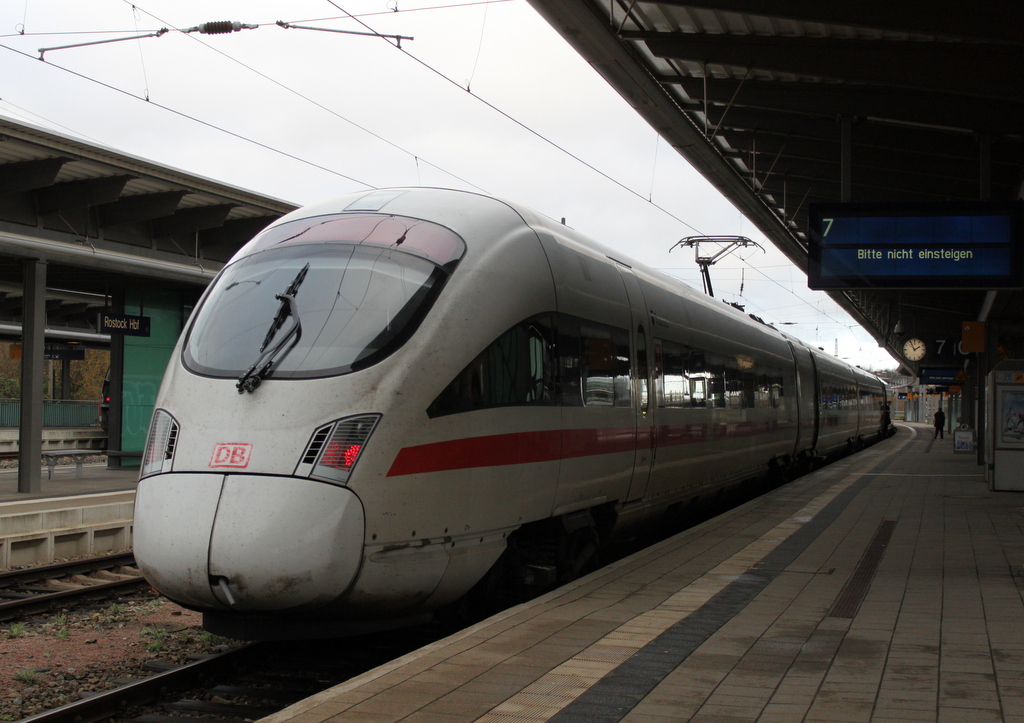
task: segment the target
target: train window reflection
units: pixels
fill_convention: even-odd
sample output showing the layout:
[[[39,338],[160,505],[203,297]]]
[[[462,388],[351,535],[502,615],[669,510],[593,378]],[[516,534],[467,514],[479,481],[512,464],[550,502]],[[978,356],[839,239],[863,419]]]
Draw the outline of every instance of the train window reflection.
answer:
[[[686,358],[686,373],[690,382],[690,406],[694,408],[705,408],[708,404],[709,385],[710,375],[704,353],[699,351],[691,351]]]
[[[581,326],[581,371],[583,383],[583,398],[585,406],[613,406],[615,399],[614,381],[615,377],[615,357],[610,328],[590,324]]]
[[[663,388],[659,390],[660,406],[673,407],[679,407],[688,406],[687,387],[685,377],[682,346],[671,342],[663,342]],[[703,390],[701,395],[703,400]]]
[[[703,378],[690,378],[691,407],[698,407],[702,408],[706,406],[706,380]]]
[[[534,405],[553,405],[555,401],[554,333],[551,317],[544,316],[530,319],[514,326],[495,340],[455,377],[428,408],[427,412],[430,417],[496,407]]]
[[[617,407],[632,407],[629,334],[627,330],[581,319],[567,315],[560,315],[558,325],[558,349],[560,377],[559,402],[565,406]]]
[[[580,372],[582,383],[582,398],[584,406],[604,406],[631,407],[630,378],[630,363],[628,333],[624,330],[588,322],[580,322]]]
[[[305,264],[310,268],[294,294],[298,320],[287,315],[277,334],[285,333],[297,320],[302,326],[295,346],[275,359],[269,378],[309,378],[343,373],[369,365],[395,350],[416,328],[449,274],[425,259],[390,249],[329,244],[282,246],[240,259],[226,268],[199,309],[185,345],[183,359],[186,366],[197,373],[218,377],[236,377],[244,373],[257,359],[283,302],[277,296],[285,292]]]
[[[422,256],[439,265],[446,266],[459,260],[465,252],[465,242],[451,231],[439,225],[420,220],[396,216],[372,214],[341,214],[305,218],[273,226],[260,234],[241,250],[239,257],[256,253],[284,244],[304,243],[309,244],[340,243],[391,248]]]

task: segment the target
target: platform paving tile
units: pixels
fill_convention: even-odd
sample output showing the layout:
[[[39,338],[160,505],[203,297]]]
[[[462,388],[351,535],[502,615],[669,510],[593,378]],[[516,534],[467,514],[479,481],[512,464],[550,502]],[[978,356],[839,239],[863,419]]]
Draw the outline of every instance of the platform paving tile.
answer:
[[[1005,723],[1004,717],[1000,711],[996,710],[984,710],[980,709],[972,710],[968,715],[963,709],[957,708],[940,707],[938,711],[938,715],[937,719],[938,723],[964,723],[966,719],[972,723]]]
[[[807,713],[804,720],[811,721],[829,721],[839,723],[866,723],[871,720],[874,706],[873,702],[842,700],[825,700],[817,699]]]
[[[803,720],[806,714],[809,709],[809,705],[778,703],[768,703],[757,718],[757,723],[792,723]]]
[[[1004,694],[1000,695],[1000,700],[1003,712],[1007,715],[1024,716],[1024,694],[1019,693],[1010,695]]]
[[[308,712],[297,715],[290,719],[296,723],[321,723],[340,715],[347,708],[342,706],[321,706]]]
[[[764,708],[764,704],[748,704],[741,701],[730,703],[717,703],[709,701],[699,708],[696,714],[696,718],[713,716],[717,718],[726,719],[731,718],[748,721],[756,720]]]
[[[449,714],[426,710],[420,710],[402,719],[402,723],[465,723],[466,717],[459,715]]]
[[[928,711],[918,711],[910,710],[905,712],[900,710],[886,709],[877,708],[871,719],[872,723],[902,723],[910,721],[935,721],[938,713],[935,709]],[[966,723],[962,719],[959,723]]]
[[[428,689],[412,690],[406,685],[393,688],[352,706],[345,712],[346,716],[349,712],[383,714],[389,716],[396,720],[417,710],[445,695],[451,689],[442,685],[435,685]]]
[[[673,701],[672,703],[654,703],[644,700],[633,709],[623,720],[628,721],[644,721],[653,716],[668,718],[677,721],[683,720],[695,714],[702,702]]]

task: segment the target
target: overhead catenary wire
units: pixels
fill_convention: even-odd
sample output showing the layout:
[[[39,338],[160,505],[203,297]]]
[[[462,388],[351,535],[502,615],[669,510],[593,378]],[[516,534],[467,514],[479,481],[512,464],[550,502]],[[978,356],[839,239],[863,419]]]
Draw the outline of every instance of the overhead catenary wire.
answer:
[[[276,79],[224,52],[195,36],[189,34],[190,38],[215,53],[293,95],[302,99],[350,125],[416,160],[417,164],[421,162],[471,187],[483,192],[488,192],[484,188],[405,148],[343,115],[331,108],[301,93],[287,84]],[[142,9],[145,13],[159,22],[167,24],[166,21],[149,11]],[[130,0],[122,1],[136,7]],[[276,22],[271,25],[280,26],[280,23]]]
[[[702,232],[667,209],[644,197],[644,195],[611,176],[508,113],[462,85],[455,80],[411,53],[407,49],[391,43],[399,52],[403,53],[412,60],[452,85],[467,93],[476,100],[516,125],[602,177],[657,209],[698,234]],[[358,17],[350,13],[332,0],[325,1],[364,27],[370,32],[387,41],[387,38],[380,34]]]
[[[48,66],[134,99],[209,128],[226,134],[243,141],[280,155],[353,182],[371,189],[376,187],[364,181],[292,154],[186,113],[151,100],[147,101],[130,92],[62,66],[47,62]],[[0,48],[14,53],[35,61],[34,57],[29,54],[6,45],[0,44]]]
[[[550,139],[486,100],[403,48],[397,47],[397,43],[390,43],[411,59],[458,88],[486,106],[569,157],[685,226],[695,230],[696,228],[662,206],[651,201],[652,193],[645,196],[612,177]],[[157,107],[206,126],[260,146],[274,152],[368,187],[374,185],[277,149],[198,118],[158,103],[152,103]],[[418,170],[420,160],[469,185],[482,190],[479,186],[448,172],[444,169],[427,161],[417,154],[412,153],[363,127],[353,124],[381,140],[408,154],[413,158]],[[264,78],[287,89],[287,87],[253,68],[204,42],[205,47],[212,49],[219,54]],[[386,40],[387,38],[374,30],[360,20],[359,17],[350,13],[336,3],[328,0],[331,6],[344,13],[344,18],[353,20],[367,27],[371,34]],[[135,95],[77,72],[58,66],[52,66],[72,74],[137,99]],[[800,298],[795,293],[767,275],[761,269],[750,265],[753,269],[794,296],[801,303],[814,308],[811,302]],[[433,7],[438,8],[455,8],[495,2],[502,2],[508,0],[490,0],[482,3],[462,3]],[[345,118],[307,97],[297,94],[304,99],[324,109],[345,121],[351,123],[349,119]],[[850,325],[840,322],[822,311],[817,310],[835,323],[850,329]],[[386,13],[372,13],[372,15],[381,15]],[[21,52],[11,48],[6,48],[15,52]]]

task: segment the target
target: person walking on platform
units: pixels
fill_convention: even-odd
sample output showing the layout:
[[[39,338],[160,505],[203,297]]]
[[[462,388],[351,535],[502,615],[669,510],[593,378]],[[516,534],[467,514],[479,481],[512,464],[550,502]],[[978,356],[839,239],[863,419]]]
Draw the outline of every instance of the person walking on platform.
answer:
[[[940,407],[934,415],[935,439],[944,439],[945,414]]]

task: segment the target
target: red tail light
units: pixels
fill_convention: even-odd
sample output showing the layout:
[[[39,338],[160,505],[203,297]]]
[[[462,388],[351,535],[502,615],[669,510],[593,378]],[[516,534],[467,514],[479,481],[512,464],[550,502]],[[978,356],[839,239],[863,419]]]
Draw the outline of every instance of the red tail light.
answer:
[[[356,444],[346,446],[337,442],[336,440],[332,440],[327,446],[320,459],[320,464],[337,469],[342,469],[347,470],[351,468],[357,459],[362,448],[362,445]]]
[[[381,415],[372,414],[346,418],[338,421],[331,427],[324,427],[315,435],[304,457],[305,464],[312,463],[312,469],[306,474],[327,481],[343,483],[347,481]],[[317,445],[322,445],[322,450],[316,450]]]

